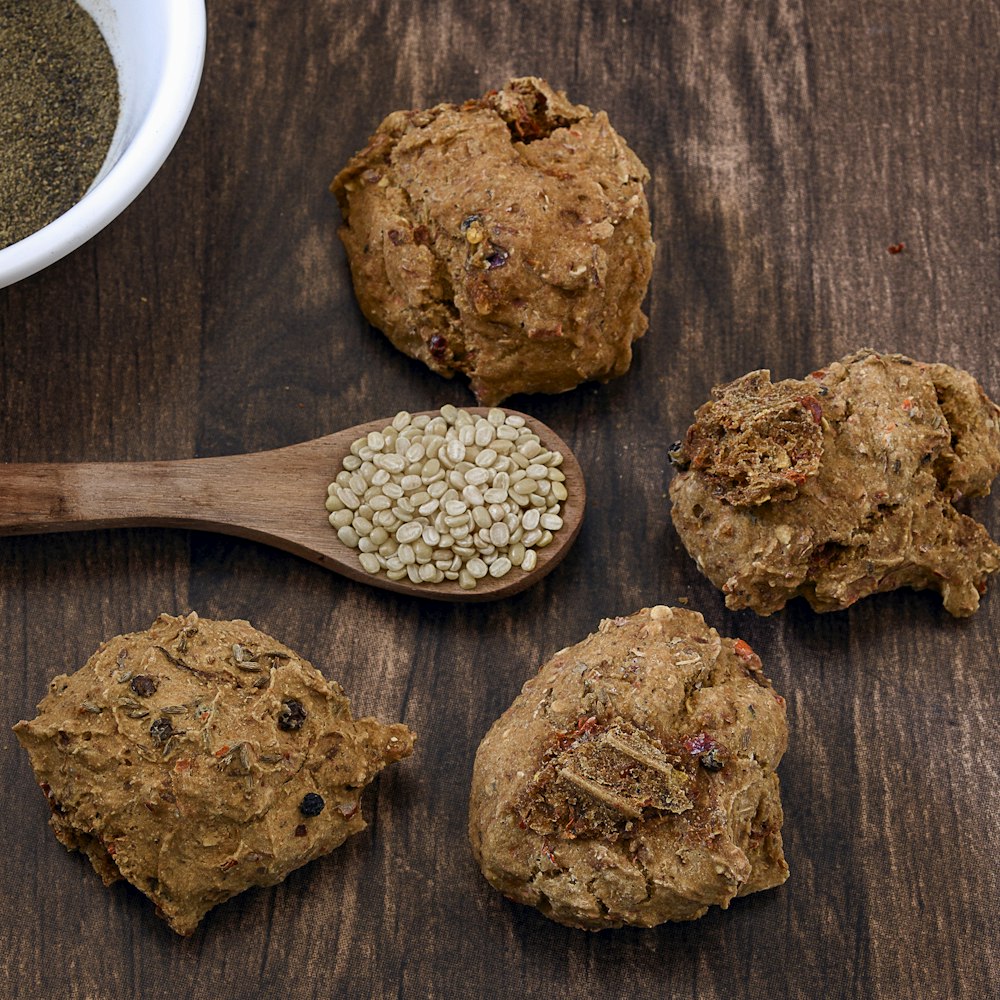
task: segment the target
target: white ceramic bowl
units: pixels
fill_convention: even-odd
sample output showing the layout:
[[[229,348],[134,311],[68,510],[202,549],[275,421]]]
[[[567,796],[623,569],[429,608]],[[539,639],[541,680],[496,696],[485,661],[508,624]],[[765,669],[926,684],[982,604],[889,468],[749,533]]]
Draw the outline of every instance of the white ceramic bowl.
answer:
[[[205,0],[77,0],[102,30],[117,68],[120,92],[120,116],[107,156],[94,182],[79,202],[42,229],[0,251],[0,288],[10,285],[62,258],[104,228],[134,200],[164,162],[187,120],[197,92],[203,66],[206,40]]]

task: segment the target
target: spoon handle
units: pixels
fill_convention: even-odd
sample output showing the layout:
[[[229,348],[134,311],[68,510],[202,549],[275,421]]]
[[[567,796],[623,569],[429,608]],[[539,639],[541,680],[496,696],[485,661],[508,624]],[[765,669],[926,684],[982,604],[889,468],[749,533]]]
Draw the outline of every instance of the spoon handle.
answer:
[[[322,505],[333,437],[279,449],[242,455],[137,463],[17,464],[0,465],[0,535],[7,535],[131,526],[191,527],[228,533],[274,543],[276,511],[282,524],[291,526],[292,542],[297,541],[297,525],[309,533],[314,522],[329,529]]]
[[[8,535],[138,525],[182,526],[225,518],[211,472],[203,463],[217,463],[217,458],[168,462],[59,464],[53,463],[13,464],[0,466],[0,534]]]

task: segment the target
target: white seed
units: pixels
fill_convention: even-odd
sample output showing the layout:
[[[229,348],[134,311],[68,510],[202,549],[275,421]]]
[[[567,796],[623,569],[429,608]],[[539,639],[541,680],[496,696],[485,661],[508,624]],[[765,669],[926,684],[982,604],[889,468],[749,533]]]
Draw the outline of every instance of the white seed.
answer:
[[[521,520],[522,525],[526,531],[532,531],[538,527],[540,520],[540,513],[537,509],[533,508],[524,513]]]
[[[497,522],[492,525],[489,532],[490,541],[499,548],[508,544],[510,534],[510,530],[504,522]]]
[[[466,569],[476,580],[486,576],[488,572],[488,568],[485,562],[481,559],[477,557],[469,560],[466,565]]]
[[[540,524],[542,528],[551,531],[557,530],[563,526],[563,520],[559,515],[547,513],[540,516]]]
[[[476,588],[476,579],[466,568],[459,571],[458,580],[460,588],[466,590],[471,590]]]
[[[374,527],[371,521],[361,516],[355,516],[352,522],[352,526],[359,536],[366,536],[370,534]]]
[[[499,556],[490,564],[489,571],[489,575],[495,578],[499,578],[505,575],[512,567],[511,560],[505,556]]]
[[[397,552],[397,556],[400,562],[404,565],[412,565],[416,563],[416,555],[411,545],[401,543]]]
[[[406,411],[399,411],[392,421],[392,427],[399,431],[401,431],[409,425],[411,421],[411,414]]]
[[[354,471],[361,467],[362,461],[356,454],[351,454],[346,456],[343,462],[344,469],[348,471]]]
[[[462,497],[470,506],[481,506],[485,503],[483,494],[475,485],[466,485],[462,491]]]
[[[465,460],[466,448],[460,440],[454,439],[447,442],[444,451],[446,459],[453,465]]]
[[[339,528],[350,525],[354,517],[353,512],[348,509],[342,509],[331,514],[329,518],[330,522],[335,528]]]
[[[493,448],[484,448],[475,458],[475,464],[482,468],[489,468],[498,460],[498,454]]]
[[[535,567],[537,563],[537,557],[536,552],[532,549],[527,549],[524,554],[524,557],[520,568],[525,572],[531,572]]]
[[[411,493],[417,491],[424,485],[419,475],[404,475],[399,484],[406,493]]]
[[[463,473],[467,484],[478,487],[485,485],[490,480],[490,474],[487,469],[479,467],[474,467]]]
[[[473,507],[472,516],[475,523],[479,528],[488,529],[493,524],[493,520],[488,510],[482,506]]]
[[[380,571],[381,567],[377,556],[371,553],[362,553],[359,557],[359,561],[367,573],[374,575]]]
[[[396,532],[395,537],[400,544],[412,542],[421,537],[423,529],[423,525],[418,521],[412,521],[402,525]]]
[[[507,490],[494,487],[487,490],[483,493],[484,501],[489,504],[493,504],[502,503],[507,500],[508,494]]]
[[[509,552],[509,558],[513,566],[518,567],[522,565],[526,551],[524,545],[519,543],[515,543],[511,545]]]
[[[446,514],[454,516],[466,513],[468,509],[466,502],[458,499],[451,499],[445,502],[444,507]]]
[[[349,524],[339,528],[337,532],[338,537],[343,544],[353,548],[357,547],[359,539],[358,535]]]

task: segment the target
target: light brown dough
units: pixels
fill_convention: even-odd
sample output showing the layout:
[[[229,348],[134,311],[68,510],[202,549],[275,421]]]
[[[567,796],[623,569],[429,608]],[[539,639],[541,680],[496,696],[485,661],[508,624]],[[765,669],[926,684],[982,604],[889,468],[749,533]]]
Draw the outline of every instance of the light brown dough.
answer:
[[[598,632],[549,659],[487,734],[477,751],[471,792],[469,831],[473,852],[489,883],[514,900],[534,906],[559,923],[592,930],[629,924],[643,926],[701,917],[712,904],[726,908],[734,897],[779,885],[788,877],[780,833],[782,813],[776,767],[788,744],[784,702],[762,673],[760,660],[744,641],[720,637],[696,612],[660,606],[601,622]]]
[[[346,248],[358,300],[366,317],[400,349],[446,377],[463,372],[481,404],[492,405],[515,393],[561,392],[589,380],[607,381],[629,369],[632,345],[648,325],[640,309],[649,282],[654,250],[644,189],[649,173],[602,113],[572,103],[542,80],[525,76],[464,105],[442,104],[424,111],[399,111],[388,116],[332,183],[345,222],[339,232]]]
[[[707,577],[726,594],[726,606],[768,615],[799,594],[817,611],[841,610],[867,595],[903,587],[940,591],[947,611],[959,617],[975,612],[989,576],[1000,569],[1000,550],[983,527],[953,505],[963,498],[987,495],[1000,466],[1000,412],[971,375],[955,368],[862,350],[806,377],[771,384],[769,371],[754,372],[716,389],[670,457],[681,471],[670,484],[673,522],[685,546]]]
[[[191,614],[186,617],[159,616],[148,631],[119,636],[104,643],[79,671],[54,678],[34,720],[21,722],[14,728],[52,810],[50,825],[66,848],[84,851],[107,885],[124,877],[157,904],[157,911],[178,934],[191,934],[207,910],[251,886],[276,884],[294,869],[329,852],[366,825],[360,810],[361,793],[384,766],[412,753],[414,735],[402,724],[384,726],[370,718],[353,720],[343,690],[284,645],[242,621],[210,621]]]

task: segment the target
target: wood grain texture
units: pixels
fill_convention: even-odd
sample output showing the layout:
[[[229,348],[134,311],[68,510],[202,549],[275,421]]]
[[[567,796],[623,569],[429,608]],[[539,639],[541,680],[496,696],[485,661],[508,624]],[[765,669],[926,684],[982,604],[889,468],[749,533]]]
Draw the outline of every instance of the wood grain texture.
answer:
[[[1000,979],[998,677],[1000,622],[997,586],[971,621],[952,621],[930,594],[888,594],[822,617],[798,602],[768,620],[730,611],[684,553],[668,521],[665,453],[714,384],[759,367],[797,377],[864,344],[965,367],[1000,399],[996,304],[1000,299],[1000,3],[803,0],[510,4],[418,2],[276,4],[217,0],[209,5],[209,50],[201,93],[179,145],[149,187],[115,223],[71,256],[0,294],[0,461],[160,461],[279,448],[392,412],[473,403],[465,385],[436,378],[368,328],[355,305],[327,183],[388,111],[474,96],[515,74],[536,73],[609,117],[648,166],[657,255],[647,307],[651,322],[628,375],[608,385],[510,401],[548,424],[572,446],[587,475],[589,516],[568,558],[538,585],[496,605],[447,606],[377,591],[251,541],[165,528],[0,539],[0,622],[3,638],[0,823],[7,862],[0,871],[0,996],[89,1000],[282,997],[650,997],[733,998],[993,996]],[[790,881],[690,924],[584,935],[504,901],[480,877],[466,844],[466,801],[475,747],[489,726],[548,655],[593,630],[601,617],[684,598],[723,633],[748,640],[789,705],[791,746],[781,768]],[[277,888],[251,892],[216,909],[193,939],[178,941],[132,888],[105,890],[82,858],[65,853],[45,826],[46,807],[8,726],[32,713],[51,675],[80,666],[102,639],[187,608],[209,617],[243,617],[288,643],[345,686],[356,711],[405,722],[421,735],[415,757],[385,772],[365,798],[368,830]],[[995,537],[1000,536],[997,496],[973,507]]]

